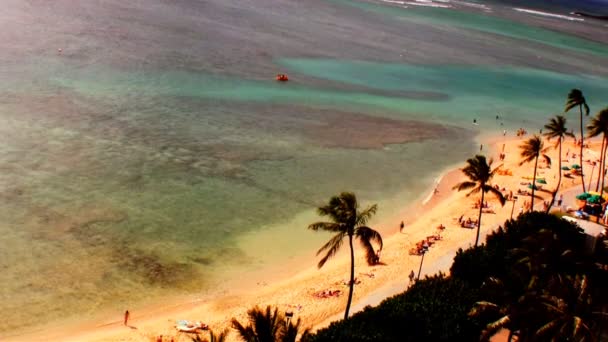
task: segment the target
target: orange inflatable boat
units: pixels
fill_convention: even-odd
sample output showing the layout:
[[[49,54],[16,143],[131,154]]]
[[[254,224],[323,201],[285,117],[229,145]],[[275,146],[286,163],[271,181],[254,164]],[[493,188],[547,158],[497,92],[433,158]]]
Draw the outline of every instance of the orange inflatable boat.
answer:
[[[282,74],[277,74],[276,79],[278,81],[285,82],[289,80],[287,76],[288,75]]]

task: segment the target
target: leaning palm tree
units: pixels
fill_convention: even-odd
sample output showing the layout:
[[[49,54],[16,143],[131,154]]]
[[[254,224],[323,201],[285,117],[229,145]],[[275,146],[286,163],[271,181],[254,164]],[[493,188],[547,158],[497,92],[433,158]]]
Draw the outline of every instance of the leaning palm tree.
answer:
[[[580,156],[580,169],[583,192],[587,192],[586,191],[583,173],[583,149],[584,143],[583,139],[584,135],[583,126],[583,107],[585,110],[585,115],[589,115],[590,110],[585,98],[581,90],[577,89],[572,89],[568,94],[564,112],[567,112],[573,108],[577,106],[579,107],[580,119],[580,135],[581,139],[580,144],[581,144],[579,158]]]
[[[339,251],[345,237],[348,237],[350,252],[350,272],[349,293],[344,317],[345,321],[348,317],[354,288],[354,258],[353,237],[358,238],[366,253],[366,258],[369,265],[376,264],[378,260],[372,242],[378,243],[381,251],[383,244],[381,236],[377,231],[365,225],[378,209],[376,204],[367,207],[364,211],[358,211],[358,204],[355,194],[350,192],[344,192],[337,196],[331,197],[328,204],[318,208],[318,214],[321,216],[328,216],[332,222],[318,222],[311,224],[308,228],[315,231],[322,230],[337,233],[329,241],[318,250],[317,254],[326,253],[318,263],[318,268],[320,268]]]
[[[481,192],[481,200],[479,208],[479,214],[477,224],[477,230],[475,244],[477,247],[479,239],[482,213],[485,193],[490,192],[496,197],[504,207],[505,199],[501,192],[490,185],[489,182],[502,165],[499,166],[492,170],[491,166],[493,162],[491,158],[488,164],[484,155],[476,155],[475,157],[467,160],[467,165],[461,170],[469,179],[468,181],[464,181],[454,186],[453,189],[460,191],[469,189],[473,189],[466,195],[469,196]]]
[[[608,143],[608,108],[605,108],[596,114],[596,115],[587,126],[588,132],[588,137],[595,137],[601,134],[603,137],[602,142],[602,146],[600,150],[600,171],[598,175],[598,180],[596,186],[596,191],[598,191],[601,184],[602,192],[604,184],[603,184],[605,164],[605,156],[606,150]]]
[[[574,137],[573,133],[567,131],[565,124],[566,124],[566,118],[558,114],[555,118],[551,118],[548,124],[543,127],[547,130],[543,135],[549,139],[557,138],[555,147],[559,149],[558,156],[559,164],[558,175],[559,173],[558,181],[552,196],[552,200],[548,207],[547,212],[548,213],[555,199],[561,183],[562,177],[562,143],[566,136]]]
[[[529,139],[519,146],[521,150],[521,155],[522,159],[519,165],[520,166],[533,160],[535,161],[533,179],[532,185],[531,200],[530,210],[533,211],[534,205],[534,194],[536,186],[536,177],[538,162],[538,158],[542,155],[546,162],[550,165],[552,160],[545,154],[546,150],[544,146],[543,142],[539,136],[535,135]]]
[[[278,312],[278,307],[273,310],[270,305],[263,311],[257,306],[247,311],[249,319],[249,325],[245,327],[235,318],[232,319],[232,327],[236,330],[243,341],[248,342],[295,342],[300,328],[301,321],[299,317],[295,325],[291,320],[287,320],[285,316]],[[306,329],[302,335],[302,339],[308,338],[310,334],[310,329]]]

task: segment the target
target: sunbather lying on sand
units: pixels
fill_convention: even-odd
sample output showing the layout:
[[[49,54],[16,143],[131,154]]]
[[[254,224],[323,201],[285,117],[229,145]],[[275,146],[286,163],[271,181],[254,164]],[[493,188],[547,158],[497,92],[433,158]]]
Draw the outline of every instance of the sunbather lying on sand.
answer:
[[[179,320],[177,321],[176,322],[176,329],[181,332],[192,332],[192,333],[196,332],[200,330],[207,330],[208,326],[205,324],[199,321],[193,322],[194,321],[183,320]]]

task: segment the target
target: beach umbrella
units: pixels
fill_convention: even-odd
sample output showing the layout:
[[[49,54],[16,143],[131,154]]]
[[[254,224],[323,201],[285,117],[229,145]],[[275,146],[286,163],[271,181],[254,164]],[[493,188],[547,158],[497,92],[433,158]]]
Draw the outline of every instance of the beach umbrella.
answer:
[[[528,188],[531,189],[534,187],[535,190],[539,190],[537,189],[539,188],[531,184],[528,184]]]
[[[545,179],[540,178],[542,179],[537,179],[536,182],[540,184],[547,184],[547,182],[545,180]]]
[[[567,166],[562,166],[562,168],[560,169],[565,170],[569,170],[571,169]]]
[[[571,168],[574,169],[579,169],[581,168],[580,165],[576,164],[571,165]]]
[[[577,199],[582,200],[587,200],[589,197],[593,196],[586,192],[581,194],[580,194],[576,196]]]
[[[600,204],[604,202],[605,201],[601,196],[597,195],[591,195],[587,200],[588,203],[596,204]]]

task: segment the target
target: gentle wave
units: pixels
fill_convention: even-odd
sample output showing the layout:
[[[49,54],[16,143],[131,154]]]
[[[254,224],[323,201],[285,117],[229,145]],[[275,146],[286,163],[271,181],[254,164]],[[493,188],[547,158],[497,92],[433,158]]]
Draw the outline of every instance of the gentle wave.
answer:
[[[572,21],[582,21],[586,20],[582,18],[578,18],[570,16],[557,14],[553,13],[545,12],[534,10],[519,8],[512,8],[516,11],[531,14],[548,17],[557,18]]]
[[[445,171],[436,178],[433,184],[434,184],[431,191],[430,192],[425,198],[422,202],[423,205],[427,204],[435,194],[435,190],[447,173],[449,171]]]
[[[379,0],[382,2],[394,4],[405,5],[405,1],[401,1],[389,0]]]
[[[416,0],[416,2],[404,2],[409,5],[428,7],[439,8],[450,8],[453,6],[444,4],[438,4],[430,0]]]

